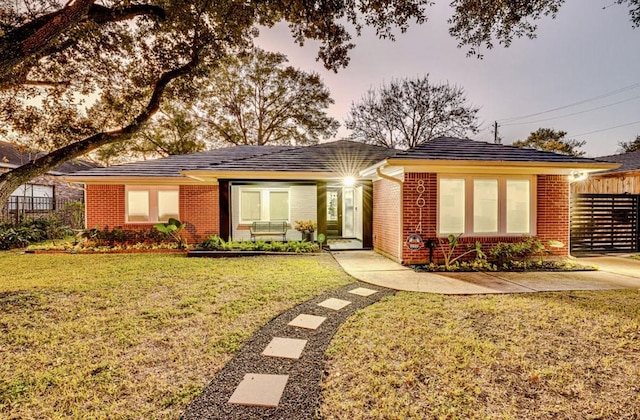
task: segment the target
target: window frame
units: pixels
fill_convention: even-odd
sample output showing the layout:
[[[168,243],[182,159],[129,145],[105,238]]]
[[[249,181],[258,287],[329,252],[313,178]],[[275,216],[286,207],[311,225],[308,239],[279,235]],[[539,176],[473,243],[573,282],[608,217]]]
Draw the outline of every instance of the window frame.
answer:
[[[445,236],[451,234],[462,234],[466,236],[481,237],[515,237],[532,236],[536,235],[537,229],[536,223],[537,207],[537,177],[534,175],[499,175],[439,174],[437,181],[436,227],[438,236]],[[457,179],[464,180],[465,186],[465,191],[464,198],[465,202],[464,211],[464,232],[442,232],[440,228],[440,218],[441,210],[440,206],[441,194],[441,179]],[[498,228],[497,232],[476,232],[474,229],[474,180],[485,179],[497,180],[498,186]],[[507,233],[507,181],[511,180],[525,180],[529,181],[529,232],[523,233]]]
[[[158,191],[176,191],[178,194],[177,200],[178,216],[180,216],[180,186],[159,186],[137,185],[125,185],[125,223],[130,224],[143,224],[166,223],[164,220],[159,220],[158,215],[159,210],[158,201]],[[129,220],[129,191],[147,191],[149,199],[148,208],[149,220],[143,221],[133,221]]]
[[[287,219],[281,221],[286,221],[289,225],[291,216],[291,192],[289,187],[270,187],[248,186],[239,186],[238,193],[238,218],[240,224],[251,224],[252,222],[263,221],[273,221],[270,217],[270,196],[271,192],[287,192]],[[244,192],[260,192],[260,219],[254,220],[243,219],[242,214],[242,197]]]

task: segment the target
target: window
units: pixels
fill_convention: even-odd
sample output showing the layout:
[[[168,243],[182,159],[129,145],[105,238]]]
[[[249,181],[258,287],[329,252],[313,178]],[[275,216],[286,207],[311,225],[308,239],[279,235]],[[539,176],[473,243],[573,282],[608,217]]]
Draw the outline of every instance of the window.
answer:
[[[267,188],[241,187],[240,192],[240,222],[267,221],[289,221],[289,193],[288,189],[276,188]]]
[[[534,230],[532,220],[533,193],[534,177],[492,177],[453,176],[439,178],[438,205],[438,233],[443,234],[456,234],[491,235],[532,234]]]
[[[26,184],[21,186],[12,193],[8,203],[8,207],[9,211],[46,211],[55,209],[54,191],[54,187],[50,185]]]
[[[138,186],[126,186],[126,218],[128,223],[145,223],[166,222],[171,218],[179,219],[179,187]]]

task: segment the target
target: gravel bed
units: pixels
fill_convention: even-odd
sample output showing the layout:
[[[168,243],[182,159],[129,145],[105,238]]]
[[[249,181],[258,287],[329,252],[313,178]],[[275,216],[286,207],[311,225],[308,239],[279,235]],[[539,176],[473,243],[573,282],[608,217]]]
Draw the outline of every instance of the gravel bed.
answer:
[[[260,329],[226,365],[187,408],[181,419],[311,419],[318,418],[321,399],[320,384],[325,375],[326,358],[325,351],[338,327],[353,313],[387,296],[394,295],[395,291],[364,283],[355,282],[307,301],[279,315]],[[288,374],[289,378],[278,407],[272,408],[244,406],[226,403],[246,373],[269,374]],[[304,339],[308,340],[300,360],[261,356],[261,354],[273,337],[282,337]],[[301,313],[328,317],[315,331],[286,325]],[[351,301],[351,304],[337,311],[317,306],[318,303],[331,297]],[[361,297],[347,292],[358,287],[362,287],[379,291],[368,297]]]

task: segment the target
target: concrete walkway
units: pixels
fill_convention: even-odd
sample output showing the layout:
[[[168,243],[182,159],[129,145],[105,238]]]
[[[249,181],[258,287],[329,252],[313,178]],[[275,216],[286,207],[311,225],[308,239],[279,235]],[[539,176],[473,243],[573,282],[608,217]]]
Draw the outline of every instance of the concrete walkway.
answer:
[[[444,294],[481,294],[522,293],[548,291],[589,290],[605,290],[627,288],[640,288],[640,261],[617,256],[594,257],[578,259],[581,264],[598,266],[600,271],[554,272],[527,272],[521,273],[509,272],[418,273],[372,251],[337,251],[332,254],[345,271],[357,279],[367,283],[397,290]]]

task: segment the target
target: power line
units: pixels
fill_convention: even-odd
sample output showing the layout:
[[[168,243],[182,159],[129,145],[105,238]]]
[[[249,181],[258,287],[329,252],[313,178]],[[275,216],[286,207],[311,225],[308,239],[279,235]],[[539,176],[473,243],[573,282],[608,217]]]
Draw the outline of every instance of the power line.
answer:
[[[593,97],[582,100],[577,102],[562,106],[543,111],[521,116],[515,117],[506,118],[498,121],[500,123],[505,123],[527,118],[533,117],[560,110],[568,108],[590,102],[601,99],[631,90],[640,87],[640,82],[621,88]]]
[[[633,122],[619,125],[602,129],[592,131],[575,135],[571,135],[571,137],[579,137],[591,134],[598,133],[611,130],[614,129],[633,125],[640,124],[640,120]]]
[[[501,124],[501,126],[508,126],[521,125],[542,122],[573,116],[589,112],[606,108],[634,100],[640,98],[640,95],[634,97],[598,107],[572,113],[560,115],[560,116],[530,121],[521,122],[505,123]]]

